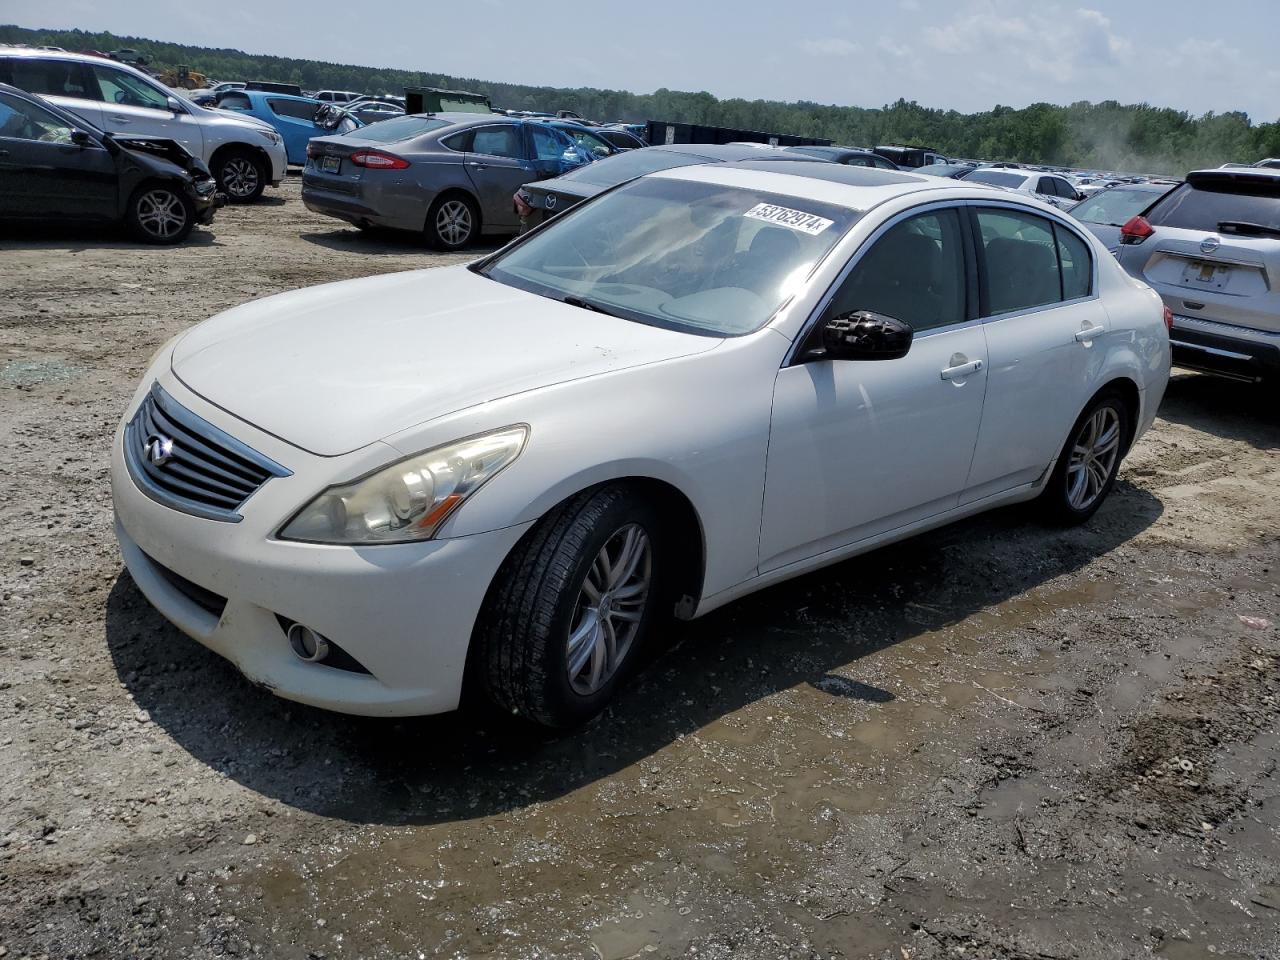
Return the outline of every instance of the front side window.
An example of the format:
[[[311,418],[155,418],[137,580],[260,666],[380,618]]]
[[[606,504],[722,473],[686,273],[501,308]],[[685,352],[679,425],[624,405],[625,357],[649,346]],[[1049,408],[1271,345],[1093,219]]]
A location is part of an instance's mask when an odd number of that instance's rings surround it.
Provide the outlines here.
[[[723,336],[744,334],[762,327],[785,302],[802,288],[814,269],[858,218],[856,211],[824,202],[702,182],[643,177],[569,211],[524,241],[496,255],[480,272],[498,282],[638,322],[680,330]]]
[[[1042,216],[1010,210],[983,209],[976,214],[984,252],[987,280],[987,303],[983,314],[991,316],[1034,308],[1062,300],[1062,283],[1054,225]]]
[[[533,140],[535,159],[540,160],[554,160],[558,161],[564,159],[566,151],[570,149],[568,141],[562,138],[551,128],[539,125],[531,125],[530,130]]]
[[[479,128],[474,131],[470,151],[478,154],[515,159],[522,159],[524,154],[520,141],[519,129],[511,123]]]
[[[0,138],[67,144],[71,142],[72,128],[53,113],[25,100],[0,92]]]
[[[948,209],[917,215],[894,225],[863,255],[834,296],[826,312],[827,317],[865,310],[890,316],[910,324],[916,332],[963,322],[966,318],[966,293],[963,245],[959,215],[954,209]]]
[[[168,110],[168,98],[140,78],[119,70],[94,64],[91,68],[93,76],[97,83],[102,101],[118,105]]]

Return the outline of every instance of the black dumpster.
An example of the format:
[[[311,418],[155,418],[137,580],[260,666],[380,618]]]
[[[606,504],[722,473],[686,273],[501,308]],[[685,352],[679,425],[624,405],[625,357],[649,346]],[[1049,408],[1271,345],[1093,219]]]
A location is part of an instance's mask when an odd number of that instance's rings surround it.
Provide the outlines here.
[[[798,146],[831,145],[832,140],[826,139],[684,123],[649,120],[646,125],[646,139],[650,145],[699,143],[712,144],[723,144],[735,142],[763,143],[778,146]]]

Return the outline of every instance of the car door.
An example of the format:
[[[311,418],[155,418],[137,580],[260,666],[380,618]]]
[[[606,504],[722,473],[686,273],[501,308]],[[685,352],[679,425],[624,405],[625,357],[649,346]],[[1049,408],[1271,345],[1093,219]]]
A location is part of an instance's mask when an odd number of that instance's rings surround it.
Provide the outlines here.
[[[102,128],[101,105],[91,93],[92,81],[86,67],[78,61],[58,58],[18,57],[0,58],[0,82],[8,83],[20,89],[46,98],[56,105],[77,115],[96,127]]]
[[[1090,247],[1076,230],[1062,220],[1011,207],[981,205],[970,207],[978,254],[982,313],[989,359],[986,406],[964,503],[1037,480],[1059,452],[1074,421],[1098,386],[1109,320],[1096,291],[1096,270]]]
[[[916,334],[907,356],[893,360],[856,361],[820,359],[789,363],[777,375],[770,433],[760,551],[761,573],[886,532],[953,508],[965,487],[982,416],[987,360],[984,331],[979,320],[970,241],[962,209],[941,205],[896,217],[872,236],[817,314],[818,322],[798,340],[800,359],[826,319],[862,309],[882,313],[910,323]]]
[[[328,132],[319,127],[314,120],[319,104],[280,97],[266,97],[266,103],[269,113],[267,120],[281,135],[284,141],[288,162],[297,165],[305,165],[307,145],[313,137],[324,135]]]
[[[470,143],[465,158],[465,169],[474,187],[482,209],[482,221],[486,226],[515,229],[518,225],[511,198],[519,187],[535,178],[532,159],[528,152],[520,126],[514,123],[498,123],[477,127],[471,131]]]
[[[175,110],[170,103],[171,97],[158,86],[133,73],[108,64],[94,64],[89,67],[93,89],[101,102],[103,128],[109,132],[163,137],[175,140],[196,157],[203,156],[203,138],[199,122],[182,108]]]
[[[0,92],[0,214],[16,217],[114,219],[118,212],[117,174],[114,160],[102,144],[91,138],[82,144],[72,141],[73,128],[59,116],[23,98]]]

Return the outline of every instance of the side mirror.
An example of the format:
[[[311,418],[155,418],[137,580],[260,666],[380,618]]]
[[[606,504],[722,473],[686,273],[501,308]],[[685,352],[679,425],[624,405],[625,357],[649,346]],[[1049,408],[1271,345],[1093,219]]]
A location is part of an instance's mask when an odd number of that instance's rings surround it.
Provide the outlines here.
[[[92,138],[85,130],[73,129],[70,135],[70,139],[71,143],[82,148],[91,146],[94,142]]]
[[[185,111],[180,101],[176,97],[170,96],[167,99],[167,106],[170,111],[176,114],[184,113]]]
[[[890,360],[902,358],[908,353],[913,339],[913,329],[908,323],[889,316],[863,310],[833,316],[824,322],[821,333],[822,344],[826,358],[836,360]]]

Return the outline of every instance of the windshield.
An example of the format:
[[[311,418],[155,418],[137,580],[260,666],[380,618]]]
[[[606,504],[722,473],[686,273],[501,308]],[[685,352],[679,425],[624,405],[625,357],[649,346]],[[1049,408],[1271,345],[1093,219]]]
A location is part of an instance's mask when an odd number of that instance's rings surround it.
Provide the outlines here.
[[[1028,175],[992,170],[975,170],[974,172],[964,175],[963,180],[1005,187],[1019,188],[1026,180]]]
[[[580,181],[602,186],[612,186],[652,172],[683,166],[715,161],[711,158],[682,152],[668,151],[650,147],[631,151],[596,162],[564,175],[563,179]]]
[[[1216,232],[1220,223],[1229,222],[1258,224],[1266,227],[1280,229],[1280,185],[1236,183],[1227,183],[1195,186],[1184,184],[1163,199],[1147,218],[1153,225]]]
[[[451,125],[450,121],[424,116],[408,115],[410,116],[398,116],[361,129],[352,135],[362,140],[378,142],[392,142],[407,139],[434,130]]]
[[[1134,216],[1139,214],[1149,206],[1160,196],[1160,192],[1147,189],[1134,189],[1114,188],[1097,193],[1083,201],[1070,211],[1076,219],[1086,222],[1115,226],[1121,226]]]
[[[715,335],[739,335],[758,329],[801,287],[815,267],[859,216],[854,210],[816,201],[720,185],[659,178],[638,179],[571,211],[495,258],[479,271],[494,280],[552,298],[653,325]]]

